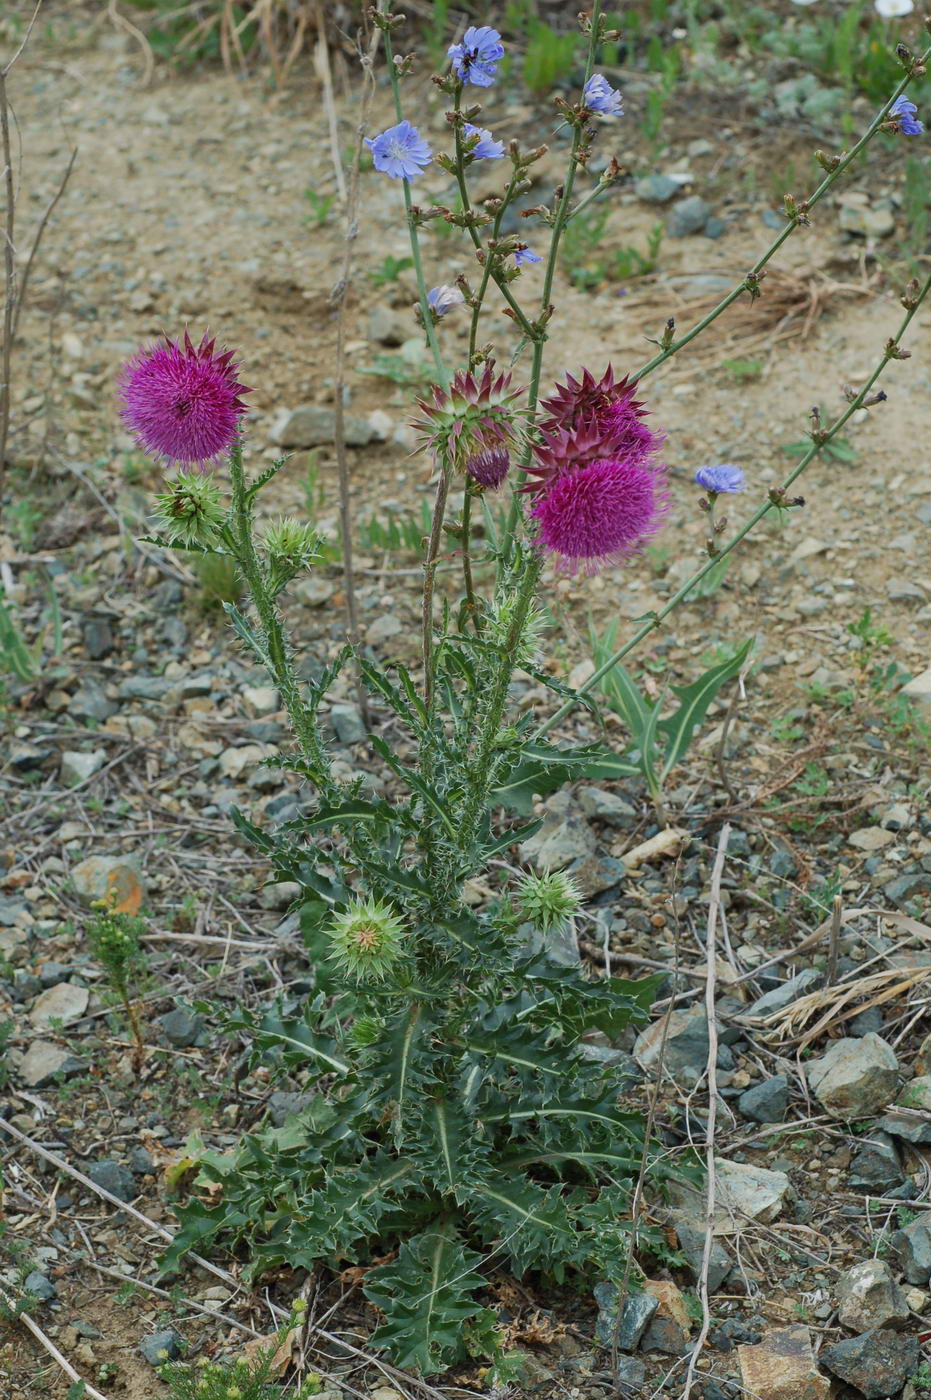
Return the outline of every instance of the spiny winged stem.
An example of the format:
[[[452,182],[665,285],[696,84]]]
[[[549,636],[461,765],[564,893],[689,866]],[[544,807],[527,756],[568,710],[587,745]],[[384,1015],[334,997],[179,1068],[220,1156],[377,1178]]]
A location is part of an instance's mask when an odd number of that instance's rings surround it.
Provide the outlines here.
[[[468,772],[468,790],[460,821],[459,848],[466,853],[474,840],[478,821],[487,804],[497,745],[508,695],[508,690],[528,615],[542,568],[542,558],[534,550],[525,560],[524,573],[519,586],[514,614],[507,634],[500,648],[497,672],[490,693],[484,706],[477,742],[476,757]]]
[[[435,687],[433,657],[433,601],[435,574],[449,485],[450,467],[444,459],[440,464],[440,471],[430,534],[425,557],[422,608],[422,648],[424,671],[424,697],[429,721],[432,716]]]
[[[241,569],[263,628],[267,655],[273,678],[283,699],[295,734],[304,753],[322,780],[329,772],[329,764],[313,718],[308,715],[289,656],[275,602],[270,594],[254,544],[251,500],[247,489],[242,459],[242,443],[238,439],[230,453],[229,466],[232,495],[233,542],[237,561]]]
[[[702,579],[746,537],[769,512],[780,508],[788,490],[815,458],[863,404],[890,360],[898,357],[899,344],[912,319],[931,290],[931,273],[908,307],[895,335],[887,342],[882,356],[868,380],[835,421],[812,445],[779,487],[772,490],[768,498],[754,513],[743,527],[687,580],[658,612],[654,613],[633,636],[593,673],[578,690],[575,697],[568,700],[534,732],[534,739],[541,738],[558,724],[574,707],[578,700],[593,690],[607,674],[662,623]]]

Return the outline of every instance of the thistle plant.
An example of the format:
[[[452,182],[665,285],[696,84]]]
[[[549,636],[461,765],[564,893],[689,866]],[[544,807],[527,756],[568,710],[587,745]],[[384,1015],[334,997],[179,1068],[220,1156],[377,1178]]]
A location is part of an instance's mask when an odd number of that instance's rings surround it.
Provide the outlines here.
[[[134,997],[134,984],[145,968],[145,957],[139,940],[146,927],[145,920],[114,911],[109,902],[103,900],[96,903],[95,908],[100,910],[87,926],[87,935],[93,954],[105,972],[113,990],[123,1006],[133,1043],[131,1062],[134,1073],[140,1072],[145,1056],[146,1047],[138,1010]]]
[[[570,780],[645,775],[657,805],[664,778],[683,754],[717,687],[742,664],[747,649],[679,692],[680,708],[666,720],[625,683],[620,663],[769,512],[796,509],[793,484],[873,391],[888,362],[908,357],[902,341],[930,283],[906,289],[902,322],[888,332],[874,372],[833,423],[813,423],[809,449],[728,538],[718,498],[752,498],[760,488],[731,464],[696,466],[696,522],[707,516],[706,558],[668,602],[601,658],[593,677],[573,693],[542,665],[549,575],[635,567],[638,553],[664,527],[669,497],[662,426],[650,416],[647,378],[742,296],[765,296],[765,266],[872,139],[914,139],[920,124],[904,93],[925,62],[904,51],[902,81],[850,152],[815,154],[824,178],[806,198],[785,195],[785,229],[714,310],[682,334],[668,317],[644,366],[581,366],[552,384],[543,370],[557,319],[553,284],[565,230],[619,178],[616,160],[594,181],[587,174],[594,150],[625,113],[621,95],[595,64],[602,45],[613,40],[596,5],[581,21],[587,44],[584,77],[574,99],[557,99],[558,119],[570,132],[568,168],[550,204],[522,210],[529,237],[504,232],[503,214],[530,189],[529,172],[546,147],[528,149],[481,124],[480,94],[496,83],[505,45],[491,26],[468,27],[433,81],[447,100],[445,131],[422,132],[403,111],[414,57],[396,57],[393,37],[405,21],[383,2],[375,12],[395,101],[395,123],[367,140],[376,174],[399,184],[418,294],[416,316],[434,364],[434,385],[413,410],[436,490],[424,560],[420,667],[380,663],[346,645],[316,680],[303,679],[282,617],[281,594],[318,553],[313,531],[297,520],[257,527],[255,501],[285,462],[248,477],[243,386],[232,351],[185,338],[139,352],[123,375],[124,418],[144,447],[181,466],[159,501],[160,545],[228,554],[235,563],[252,607],[225,606],[239,641],[269,673],[290,716],[294,745],[277,760],[311,785],[314,809],[271,834],[237,811],[235,823],[283,878],[302,886],[301,925],[315,984],[308,998],[235,1014],[231,1025],[251,1040],[252,1055],[298,1077],[313,1098],[289,1124],[245,1136],[236,1154],[201,1152],[198,1184],[210,1190],[179,1208],[181,1227],[163,1262],[172,1269],[187,1249],[223,1237],[246,1248],[248,1272],[393,1258],[366,1270],[363,1291],[383,1316],[371,1340],[404,1366],[431,1373],[471,1355],[501,1356],[497,1316],[482,1298],[490,1262],[555,1278],[596,1273],[620,1283],[629,1273],[630,1191],[645,1149],[641,1119],[621,1109],[615,1070],[586,1052],[592,1032],[612,1038],[647,1015],[656,983],[591,978],[550,958],[553,937],[577,916],[580,896],[569,873],[493,875],[495,894],[478,908],[466,898],[467,883],[538,829],[532,803]],[[337,776],[319,716],[330,687],[350,662],[412,759],[372,732],[369,751],[394,778],[390,801]],[[638,752],[552,744],[547,734],[610,676]],[[451,282],[441,266],[428,279],[420,229],[437,219],[461,236],[474,255],[474,271]],[[511,682],[518,666],[553,692],[548,719],[512,709]],[[433,164],[451,176],[451,203],[414,203],[413,188]],[[461,595],[437,599],[437,560],[451,538],[462,572]],[[479,161],[501,162],[500,192],[473,203],[469,175]],[[465,315],[469,322],[467,360],[452,365],[445,350],[447,319]],[[479,338],[502,308],[517,341]]]

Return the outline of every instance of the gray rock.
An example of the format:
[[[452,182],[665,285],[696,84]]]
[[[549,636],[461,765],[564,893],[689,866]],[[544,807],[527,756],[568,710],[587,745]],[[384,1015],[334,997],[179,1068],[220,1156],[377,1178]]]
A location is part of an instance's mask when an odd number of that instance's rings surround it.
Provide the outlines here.
[[[137,1146],[130,1150],[129,1157],[129,1163],[130,1169],[134,1175],[147,1175],[155,1173],[155,1164],[151,1155],[145,1147]]]
[[[844,206],[840,211],[839,223],[842,231],[866,237],[881,238],[888,236],[895,231],[895,220],[890,210],[875,208],[851,206]]]
[[[192,1014],[184,1006],[179,1006],[158,1018],[156,1023],[169,1043],[177,1048],[188,1048],[194,1045],[203,1027],[203,1023],[200,1018]]]
[[[60,781],[65,787],[72,787],[90,778],[105,765],[107,756],[104,748],[88,752],[82,751],[66,751],[61,754]]]
[[[927,1217],[920,1217],[910,1224],[894,1233],[891,1242],[900,1265],[908,1282],[917,1286],[926,1286],[931,1280],[931,1225],[926,1223]]]
[[[115,892],[122,902],[136,891],[144,898],[144,890],[140,868],[133,857],[121,856],[91,856],[82,861],[71,870],[71,879],[75,892],[84,903],[89,905]]]
[[[129,1168],[109,1159],[105,1159],[90,1164],[86,1169],[86,1174],[97,1186],[123,1201],[130,1202],[135,1198],[137,1192],[133,1174]]]
[[[367,735],[367,731],[359,705],[351,703],[333,704],[330,713],[330,718],[337,737],[340,743],[348,744],[363,741]]]
[[[276,1091],[270,1095],[268,1103],[269,1116],[274,1127],[282,1127],[290,1118],[299,1114],[313,1103],[316,1096],[311,1093],[297,1093],[282,1091]]]
[[[910,1311],[903,1292],[896,1283],[888,1264],[876,1258],[863,1261],[845,1270],[837,1280],[834,1298],[840,1324],[851,1331],[861,1333],[872,1329],[888,1327],[900,1329],[908,1324]]]
[[[643,1362],[633,1356],[618,1356],[617,1381],[622,1396],[631,1400],[644,1393],[644,1388],[646,1381],[646,1367]]]
[[[26,1293],[44,1302],[49,1302],[57,1297],[57,1290],[55,1286],[44,1274],[37,1270],[33,1270],[26,1276],[23,1286]]]
[[[152,700],[158,701],[163,699],[172,688],[172,682],[161,677],[149,676],[135,676],[127,679],[121,683],[119,690],[120,696],[125,699]]]
[[[565,871],[573,880],[585,897],[589,899],[619,885],[625,875],[625,867],[622,861],[609,856],[603,856],[596,852],[576,859]]]
[[[71,698],[68,707],[68,714],[72,719],[102,722],[118,711],[118,705],[107,697],[101,684],[92,677],[87,677]]]
[[[544,820],[541,829],[520,846],[521,859],[538,872],[563,869],[574,861],[583,860],[595,853],[595,837],[582,812],[568,793],[559,793],[547,802]]]
[[[673,1223],[678,1238],[680,1250],[686,1261],[687,1267],[696,1280],[701,1276],[703,1262],[705,1239],[705,1230],[703,1226],[685,1219],[675,1218]],[[727,1248],[717,1240],[712,1240],[708,1274],[708,1289],[710,1294],[716,1292],[730,1272],[733,1262]]]
[[[623,798],[611,792],[590,786],[578,789],[576,796],[581,810],[591,819],[601,821],[614,828],[629,830],[636,826],[639,819],[637,809]]]
[[[638,198],[644,202],[658,204],[666,204],[672,201],[682,188],[680,182],[668,176],[660,174],[653,174],[636,180],[634,184],[634,190]]]
[[[84,1061],[67,1050],[51,1042],[36,1039],[29,1047],[19,1067],[19,1074],[26,1086],[36,1088],[44,1086],[53,1081],[59,1074],[63,1078],[68,1078],[84,1070],[86,1066]]]
[[[277,910],[288,909],[300,897],[301,887],[297,882],[289,881],[282,881],[269,884],[263,887],[259,895],[259,901],[262,907],[269,910]]]
[[[665,1032],[665,1047],[663,1043],[665,1016],[654,1022],[639,1034],[633,1048],[634,1056],[646,1071],[658,1065],[661,1051],[665,1071],[675,1079],[694,1084],[706,1068],[709,1045],[708,1022],[703,1008],[697,1006],[672,1012],[668,1019],[668,1028]]]
[[[917,1337],[886,1329],[874,1329],[825,1349],[820,1353],[819,1362],[835,1376],[851,1385],[869,1400],[884,1400],[897,1394],[918,1368],[921,1358],[920,1347]]]
[[[317,405],[304,405],[292,410],[282,410],[269,431],[269,439],[273,444],[296,448],[308,448],[331,444],[335,438],[335,409],[329,406]],[[371,442],[376,433],[367,420],[346,413],[344,417],[345,437],[347,446],[364,446]]]
[[[924,896],[931,893],[931,872],[914,871],[898,877],[883,886],[883,892],[892,903],[901,906],[907,905],[913,898],[920,895]]]
[[[41,749],[33,745],[23,742],[15,742],[8,745],[6,761],[8,766],[15,772],[24,774],[34,771],[50,757],[51,749]]]
[[[618,1336],[618,1349],[628,1352],[635,1351],[647,1327],[660,1306],[658,1298],[646,1292],[629,1294],[623,1305]],[[606,1346],[612,1346],[617,1319],[618,1289],[612,1282],[603,1282],[595,1285],[594,1294],[600,1308],[595,1331],[596,1338]]]
[[[647,1353],[659,1353],[670,1356],[682,1356],[687,1347],[689,1338],[673,1317],[657,1315],[651,1319],[640,1342],[640,1349]]]
[[[886,1133],[874,1128],[852,1159],[847,1179],[848,1186],[853,1190],[871,1194],[885,1194],[900,1187],[905,1179],[898,1153],[892,1138]]]
[[[858,1013],[847,1022],[846,1028],[849,1035],[857,1037],[870,1033],[882,1034],[883,1020],[882,1013],[879,1007],[871,1007]]]
[[[728,226],[726,222],[717,216],[712,216],[706,223],[703,231],[706,238],[716,240],[724,236],[727,231]]]
[[[69,982],[62,982],[43,991],[36,999],[29,1013],[29,1021],[36,1029],[45,1029],[56,1023],[67,1025],[80,1018],[86,1011],[89,999],[89,990]]]
[[[926,706],[931,706],[931,666],[928,669],[913,678],[902,687],[901,693],[916,703]]]
[[[22,899],[12,898],[8,896],[0,896],[0,926],[7,927],[14,927],[20,924],[28,913],[27,905]]]
[[[784,1009],[816,986],[822,980],[822,975],[817,969],[809,968],[801,971],[785,982],[766,993],[749,1006],[745,1014],[749,1016],[765,1016]]]
[[[693,195],[683,200],[673,208],[668,224],[668,231],[671,237],[680,238],[702,232],[712,214],[712,207],[701,196]]]
[[[386,642],[397,636],[404,630],[402,622],[392,614],[386,612],[374,620],[366,629],[365,638],[367,645],[377,645]]]
[[[114,636],[110,622],[107,618],[99,617],[89,617],[82,622],[82,631],[85,651],[92,661],[104,658],[112,652],[114,645]]]
[[[184,1342],[182,1338],[174,1329],[169,1328],[146,1337],[140,1342],[139,1349],[144,1358],[154,1367],[158,1367],[181,1356],[184,1349]]]
[[[788,1105],[788,1079],[782,1075],[777,1075],[745,1091],[738,1099],[738,1111],[746,1118],[759,1123],[777,1123],[783,1121]]]
[[[916,1145],[931,1146],[931,1118],[917,1114],[899,1113],[894,1111],[877,1119],[875,1126],[877,1130],[884,1132],[897,1139]]]
[[[877,1112],[894,1098],[898,1084],[898,1064],[894,1051],[880,1036],[870,1033],[860,1038],[844,1037],[832,1043],[823,1057],[808,1064],[806,1072],[809,1085],[824,1108],[835,1117],[847,1120],[865,1117]]]
[[[400,346],[408,336],[410,327],[392,307],[382,302],[370,308],[368,318],[368,339],[380,344],[390,346]]]

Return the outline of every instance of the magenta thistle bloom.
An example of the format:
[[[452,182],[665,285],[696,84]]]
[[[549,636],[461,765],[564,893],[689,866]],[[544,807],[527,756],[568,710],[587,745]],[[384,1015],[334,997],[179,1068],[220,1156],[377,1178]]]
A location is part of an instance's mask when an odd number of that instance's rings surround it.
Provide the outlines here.
[[[612,458],[597,460],[580,470],[561,474],[534,503],[531,512],[539,524],[539,543],[556,557],[562,571],[574,574],[581,570],[591,575],[603,567],[619,564],[642,548],[662,526],[669,506],[662,471]]]
[[[499,446],[473,455],[465,463],[467,473],[482,487],[488,489],[497,489],[505,479],[509,468],[509,455],[507,449]]]
[[[621,95],[617,90],[613,89],[602,74],[593,74],[586,83],[583,89],[583,103],[590,111],[609,116],[623,116]]]
[[[454,71],[463,83],[484,87],[491,86],[497,75],[497,64],[505,55],[499,32],[489,26],[470,26],[464,33],[462,42],[449,46],[448,53]]]
[[[372,152],[375,168],[393,178],[415,179],[432,160],[432,151],[419,132],[409,121],[403,120],[399,124],[387,129],[374,138],[366,138],[365,143]]]
[[[204,469],[233,447],[245,408],[241,395],[252,391],[237,380],[238,366],[230,349],[215,354],[215,339],[205,334],[199,346],[194,346],[186,330],[182,346],[168,339],[139,352],[124,365],[119,380],[123,421],[144,451],[178,464],[194,464]]]

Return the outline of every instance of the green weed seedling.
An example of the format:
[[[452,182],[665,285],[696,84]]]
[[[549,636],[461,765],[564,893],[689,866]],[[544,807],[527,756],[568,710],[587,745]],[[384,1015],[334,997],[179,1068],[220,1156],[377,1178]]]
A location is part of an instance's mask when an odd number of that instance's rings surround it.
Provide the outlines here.
[[[135,984],[146,968],[146,962],[140,940],[146,928],[145,920],[114,911],[106,901],[99,901],[95,906],[99,911],[86,928],[92,952],[104,971],[112,989],[123,1006],[134,1045],[132,1060],[133,1071],[138,1074],[144,1061],[146,1047],[135,997]]]
[[[322,227],[326,222],[335,199],[334,195],[321,195],[309,186],[304,192],[305,197],[310,205],[312,214],[304,221],[317,227]]]
[[[398,280],[402,274],[413,267],[413,259],[409,257],[395,258],[388,254],[377,269],[367,271],[367,275],[376,286],[384,286]]]
[[[680,702],[675,712],[662,717],[663,701],[652,702],[637,686],[623,665],[617,663],[601,681],[600,688],[610,708],[624,720],[630,732],[631,743],[623,758],[631,775],[638,774],[645,780],[660,822],[665,820],[662,799],[663,788],[673,767],[684,757],[693,736],[712,702],[724,684],[739,674],[750,653],[753,643],[748,641],[727,659],[712,666],[690,686],[670,688]],[[599,637],[593,630],[591,638],[593,660],[598,667],[614,653],[617,628],[616,621]]]
[[[198,579],[200,590],[199,602],[205,610],[221,609],[225,604],[234,604],[238,601],[241,591],[241,584],[235,561],[229,554],[210,551],[196,556],[193,561],[193,567]]]
[[[299,1324],[306,1306],[302,1300],[295,1300],[292,1315],[287,1325],[263,1348],[250,1357],[242,1357],[226,1362],[213,1362],[204,1356],[193,1363],[173,1362],[159,1368],[160,1379],[168,1386],[170,1400],[310,1400],[323,1391],[322,1377],[317,1373],[309,1373],[293,1387],[284,1392],[276,1379],[282,1368],[282,1352],[289,1333]]]
[[[736,384],[744,384],[758,381],[762,376],[765,367],[763,361],[752,359],[727,359],[722,362],[722,367]]]

